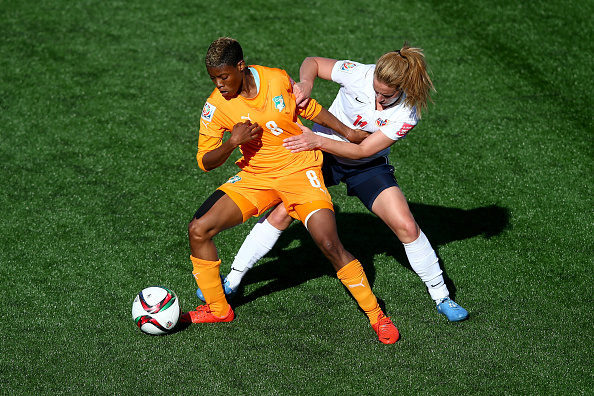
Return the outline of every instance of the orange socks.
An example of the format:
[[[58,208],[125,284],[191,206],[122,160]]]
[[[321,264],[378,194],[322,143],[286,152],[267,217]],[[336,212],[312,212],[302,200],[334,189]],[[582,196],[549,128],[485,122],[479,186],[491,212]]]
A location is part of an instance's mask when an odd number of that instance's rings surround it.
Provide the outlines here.
[[[193,264],[193,271],[192,271],[197,283],[203,294],[206,302],[208,304],[213,315],[222,317],[226,315],[229,309],[229,305],[225,297],[220,277],[220,268],[221,260],[213,261],[203,260],[190,255],[190,258]]]
[[[367,315],[372,326],[373,325],[378,322],[379,315],[383,313],[371,288],[368,281],[362,266],[359,261],[355,259],[337,272],[337,276],[356,300],[361,308]]]
[[[229,305],[225,297],[220,278],[220,267],[221,261],[209,261],[190,256],[193,266],[193,274],[200,289],[212,313],[216,316],[222,317],[226,315],[229,309]],[[337,272],[337,276],[352,295],[369,318],[371,325],[378,323],[378,318],[382,311],[370,286],[362,266],[358,260],[353,260],[348,264]]]

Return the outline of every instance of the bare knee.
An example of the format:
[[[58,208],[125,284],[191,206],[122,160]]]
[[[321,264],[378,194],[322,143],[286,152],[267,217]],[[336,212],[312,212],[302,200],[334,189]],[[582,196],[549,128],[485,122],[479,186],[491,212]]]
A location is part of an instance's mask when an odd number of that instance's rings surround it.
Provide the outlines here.
[[[268,214],[266,218],[269,223],[276,228],[283,231],[287,229],[293,220],[287,213],[285,208],[283,204],[280,204]]]
[[[213,235],[207,228],[204,222],[199,219],[195,218],[188,224],[188,232],[189,238],[192,243],[202,243],[208,240],[212,239]]]
[[[415,220],[411,218],[400,222],[397,226],[395,232],[397,236],[402,243],[409,243],[415,241],[419,237],[420,233],[420,229],[418,225]]]
[[[344,253],[345,250],[342,244],[338,239],[326,236],[315,242],[316,243],[324,255],[332,261],[339,261]]]

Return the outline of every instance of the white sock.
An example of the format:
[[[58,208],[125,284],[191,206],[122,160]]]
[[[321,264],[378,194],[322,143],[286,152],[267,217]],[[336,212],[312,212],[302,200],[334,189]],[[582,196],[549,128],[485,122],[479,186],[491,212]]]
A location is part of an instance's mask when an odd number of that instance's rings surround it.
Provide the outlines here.
[[[442,275],[443,272],[440,267],[438,258],[430,243],[423,232],[421,230],[419,237],[414,241],[408,244],[404,244],[404,248],[412,268],[426,285],[432,299],[437,303],[450,295]]]
[[[230,272],[227,276],[227,280],[229,281],[230,287],[234,289],[238,287],[243,277],[253,266],[256,262],[270,251],[280,236],[282,232],[270,224],[265,217],[253,227],[250,233],[246,238],[235,257]]]

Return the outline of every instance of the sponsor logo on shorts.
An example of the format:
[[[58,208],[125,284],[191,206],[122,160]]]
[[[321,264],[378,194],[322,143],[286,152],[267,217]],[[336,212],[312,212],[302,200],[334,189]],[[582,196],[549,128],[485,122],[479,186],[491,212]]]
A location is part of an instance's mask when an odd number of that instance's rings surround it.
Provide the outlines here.
[[[274,97],[273,100],[275,107],[279,112],[283,110],[285,107],[284,99],[283,99],[282,95],[281,95]]]
[[[397,133],[397,135],[401,137],[405,137],[410,130],[415,126],[410,124],[404,123],[400,130]]]
[[[352,73],[352,70],[357,66],[356,64],[352,62],[344,61],[341,65],[339,70],[344,72],[351,73]]]
[[[229,183],[233,184],[241,180],[241,179],[242,178],[237,175],[234,176],[228,179],[229,180],[225,183]]]
[[[376,125],[379,127],[383,127],[387,125],[389,122],[389,120],[385,119],[378,118],[376,121]]]
[[[216,111],[216,107],[207,102],[206,102],[203,108],[202,113],[202,118],[208,122],[212,121],[213,116],[215,111]]]

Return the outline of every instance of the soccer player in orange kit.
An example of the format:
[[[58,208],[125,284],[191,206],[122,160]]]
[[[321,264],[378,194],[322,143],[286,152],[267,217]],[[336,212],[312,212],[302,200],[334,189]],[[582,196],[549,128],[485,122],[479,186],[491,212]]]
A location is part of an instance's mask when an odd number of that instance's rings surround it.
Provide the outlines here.
[[[338,277],[366,314],[380,341],[386,344],[395,343],[399,337],[398,330],[380,308],[360,262],[344,248],[338,237],[331,198],[322,178],[322,152],[315,150],[293,154],[282,146],[284,139],[301,133],[299,116],[347,134],[366,134],[346,126],[312,99],[305,108],[297,108],[293,88],[293,82],[285,71],[256,65],[246,67],[240,43],[230,38],[225,37],[214,40],[206,54],[206,69],[216,88],[207,101],[202,111],[197,158],[200,168],[209,171],[223,164],[238,146],[243,156],[235,163],[242,169],[213,193],[200,207],[188,227],[194,276],[207,304],[183,315],[182,321],[197,323],[230,322],[234,317],[233,310],[226,300],[220,277],[220,260],[212,238],[222,231],[242,223],[251,217],[260,215],[273,206],[282,202],[290,216],[303,222],[316,244],[333,265]],[[229,140],[223,141],[224,132],[230,132]]]

